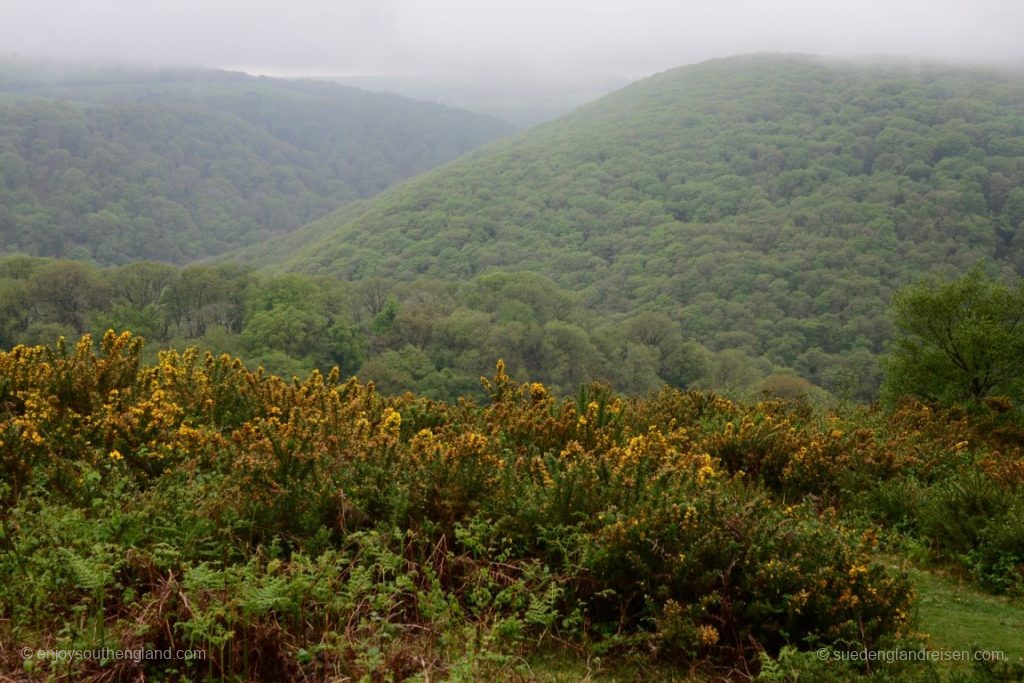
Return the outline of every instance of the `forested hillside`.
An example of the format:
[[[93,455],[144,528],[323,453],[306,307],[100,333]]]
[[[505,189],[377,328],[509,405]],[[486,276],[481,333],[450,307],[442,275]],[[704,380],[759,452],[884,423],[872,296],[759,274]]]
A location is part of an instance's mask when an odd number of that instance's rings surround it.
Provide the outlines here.
[[[667,72],[632,85],[563,118],[503,141],[246,253],[257,264],[357,280],[373,275],[407,283],[423,277],[447,282],[471,280],[491,271],[532,271],[553,281],[575,304],[613,329],[641,311],[665,315],[691,340],[775,367],[788,367],[831,389],[851,380],[869,396],[874,357],[891,333],[886,310],[892,291],[926,273],[986,263],[1006,272],[1024,272],[1024,77],[1021,73],[896,62],[857,64],[787,56],[753,56],[712,61]],[[502,335],[503,355],[514,369],[529,363],[534,334],[559,316],[521,299],[494,303],[496,322],[514,324]],[[407,329],[403,345],[425,350],[434,368],[473,366],[469,356],[453,359],[428,315],[414,333]],[[602,363],[624,364],[640,352],[623,344],[593,353]],[[834,368],[854,365],[841,381]]]
[[[94,259],[102,263],[119,263],[142,258],[182,263],[253,243],[298,227],[354,199],[371,196],[398,181],[437,166],[511,130],[511,125],[493,118],[395,96],[374,94],[332,84],[251,77],[213,70],[50,70],[10,63],[0,66],[0,250]]]

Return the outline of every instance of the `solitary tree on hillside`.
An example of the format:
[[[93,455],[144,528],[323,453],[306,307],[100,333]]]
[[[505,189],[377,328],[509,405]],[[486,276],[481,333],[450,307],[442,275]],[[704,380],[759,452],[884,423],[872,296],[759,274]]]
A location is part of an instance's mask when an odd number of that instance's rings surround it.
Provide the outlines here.
[[[893,320],[899,335],[892,345],[885,361],[886,377],[883,391],[891,400],[907,394],[942,403],[970,402],[997,395],[1021,398],[1024,394],[1024,280],[1010,286],[991,278],[980,268],[975,268],[960,278],[949,282],[927,280],[903,290],[894,297]]]

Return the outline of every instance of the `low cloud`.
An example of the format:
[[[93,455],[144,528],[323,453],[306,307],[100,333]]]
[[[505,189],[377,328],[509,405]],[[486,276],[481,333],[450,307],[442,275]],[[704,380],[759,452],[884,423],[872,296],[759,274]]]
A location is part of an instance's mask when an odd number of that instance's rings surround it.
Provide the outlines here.
[[[707,58],[760,51],[803,52],[833,55],[915,55],[957,61],[1006,62],[1024,60],[1024,3],[1019,0],[840,0],[693,0],[569,1],[395,0],[175,0],[1,0],[0,43],[8,56],[204,65],[286,74],[536,75],[540,76],[608,73],[639,76]]]

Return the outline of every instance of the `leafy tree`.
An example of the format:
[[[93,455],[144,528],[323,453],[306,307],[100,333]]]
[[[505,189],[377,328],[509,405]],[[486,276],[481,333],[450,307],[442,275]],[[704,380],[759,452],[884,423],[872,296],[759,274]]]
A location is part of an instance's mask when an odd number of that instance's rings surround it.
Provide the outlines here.
[[[262,348],[278,350],[294,357],[311,357],[318,358],[326,355],[328,320],[324,315],[286,304],[282,304],[258,313],[252,317],[242,335],[244,341],[254,350]]]
[[[356,310],[360,313],[364,311],[370,318],[374,318],[380,314],[388,303],[391,296],[390,289],[392,284],[386,279],[373,277],[362,281],[357,289],[356,295],[359,306]]]
[[[883,392],[890,401],[907,394],[942,403],[974,402],[989,396],[1002,395],[1021,398],[1024,394],[1024,280],[1011,286],[989,277],[981,267],[976,267],[960,278],[945,282],[927,279],[898,293],[894,299],[893,318],[898,334],[884,362],[886,373]]]
[[[695,382],[707,371],[705,359],[696,346],[683,341],[679,325],[665,314],[645,312],[637,315],[627,321],[624,327],[626,338],[634,343],[650,347],[656,351],[656,361],[655,370],[662,382],[677,388],[685,388]]]
[[[85,316],[88,311],[105,305],[109,298],[109,291],[105,283],[92,268],[82,262],[58,260],[47,264],[34,271],[28,281],[28,296],[43,309],[45,315],[53,322],[70,326],[80,333],[85,330]]]
[[[8,278],[0,277],[0,344],[6,347],[12,346],[15,342],[15,332],[27,323],[29,308],[25,305],[26,297],[26,289],[23,281]]]
[[[136,308],[142,308],[159,303],[164,293],[174,280],[178,272],[175,267],[164,263],[145,261],[138,261],[116,269],[110,274],[109,278],[115,297]]]
[[[408,345],[399,350],[388,350],[371,359],[361,366],[358,376],[365,381],[372,381],[385,393],[397,394],[416,386],[416,383],[432,373],[434,368],[427,354],[421,349]]]
[[[26,280],[34,271],[49,262],[45,258],[29,256],[22,254],[16,254],[0,259],[0,277]]]
[[[126,330],[149,341],[164,339],[166,327],[164,322],[164,318],[157,306],[153,304],[148,304],[142,307],[136,307],[124,304],[116,304],[108,311],[98,312],[92,316],[91,327],[98,332],[112,329],[119,332]]]
[[[701,384],[706,387],[712,387],[733,390],[749,389],[762,380],[764,374],[755,361],[741,351],[734,349],[728,349],[715,354],[710,358],[707,373]]]
[[[764,378],[759,385],[760,391],[766,396],[791,400],[805,399],[813,393],[814,388],[812,384],[805,379],[787,373],[775,373]]]

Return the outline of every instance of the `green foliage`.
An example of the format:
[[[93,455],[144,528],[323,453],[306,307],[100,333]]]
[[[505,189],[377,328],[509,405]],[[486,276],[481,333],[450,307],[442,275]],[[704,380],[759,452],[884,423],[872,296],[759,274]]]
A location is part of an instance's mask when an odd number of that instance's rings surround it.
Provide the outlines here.
[[[122,72],[101,70],[92,74],[52,78],[30,73],[15,80],[0,79],[0,247],[0,251],[22,251],[47,256],[95,259],[104,264],[146,259],[183,263],[253,243],[298,227],[333,210],[346,201],[370,196],[402,179],[430,169],[512,129],[499,120],[427,103],[327,84],[260,78],[212,70]]]
[[[85,315],[88,310],[103,307],[110,295],[105,284],[95,271],[83,263],[75,261],[53,261],[41,266],[33,271],[27,282],[26,293],[30,301],[54,322],[72,327],[80,334],[85,328]]]
[[[854,64],[791,56],[752,56],[717,60],[673,70],[633,84],[556,121],[532,129],[395,188],[356,209],[343,210],[285,237],[244,252],[259,264],[357,279],[371,274],[408,284],[426,276],[451,283],[482,278],[470,308],[492,310],[500,325],[522,324],[527,330],[506,328],[503,339],[528,338],[531,325],[567,321],[550,295],[544,306],[526,310],[545,277],[572,296],[573,305],[608,323],[608,336],[618,343],[634,315],[658,314],[670,318],[685,340],[696,340],[713,352],[735,351],[754,362],[724,378],[752,389],[779,367],[791,369],[813,384],[858,401],[874,397],[880,377],[874,359],[893,332],[885,310],[893,291],[943,267],[963,271],[981,260],[1024,274],[1020,224],[1024,178],[1024,83],[1017,72],[894,63]],[[563,370],[612,379],[621,387],[644,392],[664,380],[677,387],[694,381],[692,371],[675,375],[663,349],[631,339],[613,353],[592,338],[612,369],[636,365],[638,371],[614,378],[597,363]],[[538,378],[536,365],[502,353],[512,370]],[[496,294],[512,300],[491,307]],[[504,284],[513,272],[519,283]]]
[[[894,342],[886,361],[885,391],[892,400],[908,394],[943,403],[977,402],[989,396],[1008,396],[1019,400],[1024,397],[1024,293],[1024,279],[1011,287],[987,276],[981,268],[975,268],[957,280],[944,282],[927,280],[901,291],[894,299],[894,323],[899,335]]]
[[[398,394],[409,390],[438,399],[454,400],[461,396],[482,396],[478,379],[502,356],[519,379],[538,378],[562,395],[573,395],[582,384],[597,379],[615,383],[631,394],[646,394],[663,387],[718,386],[743,389],[754,386],[768,368],[742,356],[729,362],[731,373],[719,372],[731,353],[711,354],[684,335],[678,324],[663,314],[641,313],[624,318],[625,335],[618,326],[577,307],[574,297],[547,279],[531,274],[494,272],[458,286],[426,278],[410,284],[378,279],[349,284],[327,276],[261,274],[237,263],[180,267],[144,261],[100,270],[85,263],[13,256],[0,259],[0,307],[7,314],[0,324],[0,335],[10,343],[50,343],[61,336],[72,338],[83,328],[100,337],[106,330],[132,329],[148,340],[152,359],[158,348],[183,348],[194,343],[217,354],[228,353],[278,375],[304,377],[315,367],[325,372],[337,365],[342,373],[375,381],[384,392]]]
[[[876,538],[883,535],[890,551],[914,543],[995,591],[1019,592],[1024,564],[1024,432],[1000,402],[987,413],[941,410],[908,401],[892,412],[820,413],[806,403],[774,399],[748,404],[667,388],[647,399],[623,399],[600,385],[560,402],[541,384],[512,382],[502,365],[484,385],[485,402],[448,404],[409,395],[389,398],[336,372],[290,381],[248,371],[232,357],[164,352],[157,366],[142,367],[139,340],[108,332],[95,350],[87,337],[73,348],[18,347],[0,356],[0,571],[13,578],[0,587],[5,642],[62,647],[167,647],[172,640],[208,653],[207,660],[174,664],[181,675],[268,678],[425,675],[507,677],[537,644],[567,643],[591,656],[652,658],[656,665],[735,667],[774,680],[871,674],[884,679],[939,672],[896,662],[877,666],[816,658],[819,647],[838,652],[925,646],[911,639],[911,592],[906,576],[889,568]],[[149,665],[125,663],[109,670],[78,662],[74,676],[150,674]],[[405,348],[397,359],[410,374],[431,372],[422,352]],[[303,291],[301,279],[290,276],[264,291]],[[288,296],[274,294],[258,306],[287,305]]]
[[[389,391],[411,390],[440,398],[479,393],[475,381],[500,356],[516,379],[536,379],[567,396],[590,380],[606,381],[630,393],[645,394],[664,386],[727,389],[738,394],[820,398],[875,399],[882,378],[877,359],[894,330],[884,306],[896,289],[941,268],[961,270],[982,261],[1019,273],[1024,149],[1020,148],[1022,88],[1016,74],[986,70],[829,62],[805,58],[764,56],[711,61],[638,82],[559,121],[534,129],[275,240],[261,240],[288,222],[251,214],[266,197],[309,197],[307,176],[282,177],[280,166],[247,181],[244,200],[200,217],[175,194],[157,208],[191,246],[216,235],[203,254],[260,239],[247,255],[257,262],[321,275],[314,280],[258,278],[232,266],[190,266],[177,275],[149,262],[106,277],[111,298],[78,304],[33,306],[32,261],[12,263],[0,279],[0,334],[7,343],[49,341],[48,335],[129,327],[176,349],[195,341],[289,375],[332,366],[376,380]],[[166,74],[141,106],[158,107],[171,97],[195,113],[213,107],[234,123],[228,141],[257,130],[302,152],[301,158],[331,164],[330,178],[356,169],[336,161],[356,138],[344,132],[363,123],[337,109],[349,94],[385,122],[384,101],[331,87],[210,74],[187,87],[180,75]],[[112,206],[96,210],[80,241],[138,238],[144,246],[164,249],[144,210],[159,195],[151,188],[128,202],[131,231]],[[87,146],[80,117],[115,106],[83,86],[57,83],[34,91],[90,101],[89,106],[39,120],[41,140]],[[209,159],[208,174],[226,173],[233,188],[261,166],[254,160],[225,169],[224,148],[212,147],[196,157],[184,139],[175,143],[188,170]],[[74,193],[106,176],[68,161],[53,184]],[[8,191],[30,199],[40,181],[21,177],[36,163],[12,163]],[[177,127],[157,117],[143,128],[146,144]],[[34,214],[40,240],[53,233],[54,216]],[[202,190],[232,194],[224,184],[201,183]],[[223,233],[218,226],[244,218],[245,225]],[[417,156],[422,150],[402,137],[403,150]],[[213,125],[195,133],[199,141],[221,129]],[[109,86],[123,96],[132,86],[118,81]],[[195,210],[222,206],[219,195]],[[135,134],[134,118],[117,128]],[[137,156],[158,163],[142,149]]]
[[[291,381],[248,371],[231,357],[164,352],[155,366],[142,367],[139,339],[107,332],[96,350],[86,336],[72,348],[18,347],[0,355],[1,572],[13,579],[0,586],[3,642],[51,649],[113,647],[199,649],[206,658],[159,663],[163,675],[244,679],[453,677],[507,678],[537,644],[563,642],[584,652],[613,656],[643,653],[668,663],[744,668],[763,650],[775,656],[784,646],[872,647],[907,630],[911,591],[905,576],[875,561],[872,537],[809,500],[795,505],[782,500],[757,476],[732,475],[723,460],[708,454],[735,440],[732,421],[749,412],[784,418],[784,403],[743,407],[713,395],[667,389],[651,399],[626,401],[601,385],[587,388],[574,400],[557,401],[542,384],[516,385],[501,365],[484,387],[490,402],[447,404],[407,395],[391,399],[337,372]],[[77,678],[148,676],[157,672],[152,663],[81,661],[64,672]],[[57,666],[38,661],[38,673],[59,675]]]

